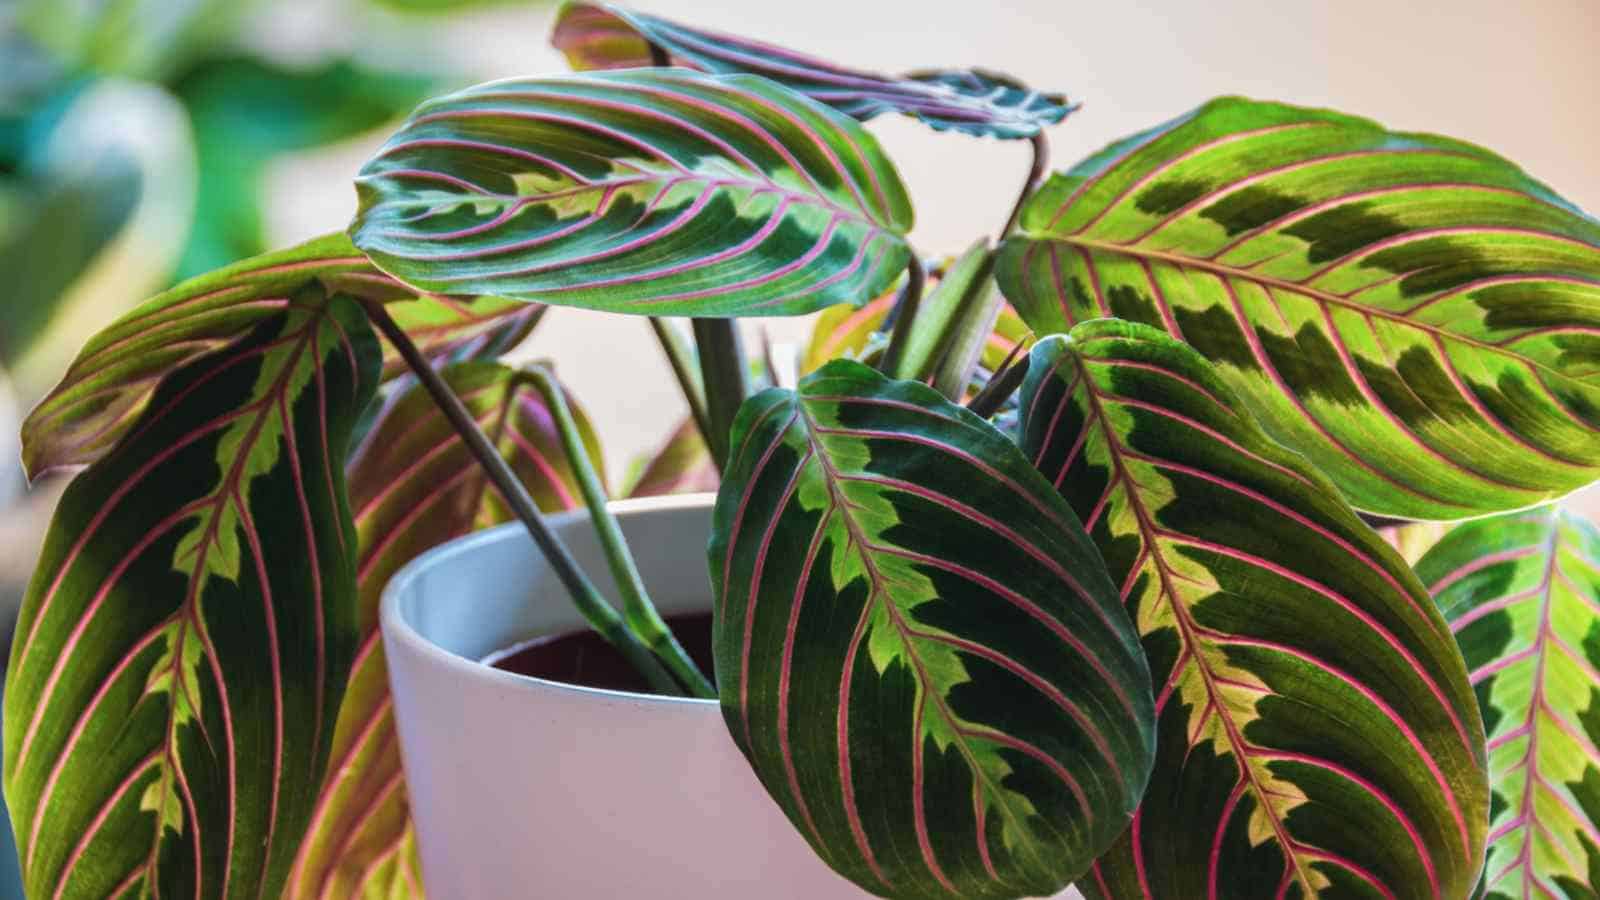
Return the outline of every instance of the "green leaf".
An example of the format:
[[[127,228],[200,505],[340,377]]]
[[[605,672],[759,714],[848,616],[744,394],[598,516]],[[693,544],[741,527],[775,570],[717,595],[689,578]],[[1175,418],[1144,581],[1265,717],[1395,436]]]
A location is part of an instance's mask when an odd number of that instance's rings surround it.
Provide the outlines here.
[[[19,841],[27,893],[35,897],[275,897],[282,888],[327,762],[337,712],[356,644],[355,542],[341,468],[352,422],[373,393],[379,350],[357,303],[311,287],[266,317],[244,336],[187,363],[162,382],[132,430],[70,485],[60,503],[19,619],[5,690],[5,794]]]
[[[1487,728],[1492,804],[1488,856],[1480,896],[1521,900],[1592,900],[1600,880],[1600,649],[1600,529],[1574,514],[1550,507],[1457,525],[1417,563],[1417,575],[1430,587],[1465,656]]]
[[[1315,469],[1266,437],[1210,363],[1156,328],[1102,319],[1036,345],[1023,393],[1022,448],[1083,517],[1142,636],[1156,689],[1158,759],[1134,824],[1078,887],[1102,898],[1282,897],[1462,898],[1482,864],[1488,804],[1481,723],[1460,653],[1425,591],[1395,553],[1361,521]]]
[[[438,293],[479,293],[615,312],[712,317],[802,314],[839,302],[859,303],[885,289],[907,264],[911,210],[896,171],[871,136],[851,120],[764,79],[745,76],[712,77],[683,70],[634,71],[489,83],[425,103],[362,171],[357,183],[361,205],[350,233],[380,267],[410,284]]]
[[[714,649],[724,715],[734,739],[788,817],[830,866],[873,893],[896,897],[1011,897],[1053,894],[1078,875],[1125,827],[1145,784],[1151,753],[1151,698],[1146,665],[1098,556],[1069,508],[1001,433],[920,383],[891,381],[860,363],[837,360],[803,381],[798,392],[770,389],[747,402],[735,425],[735,448],[716,503],[709,557],[715,596]]]
[[[23,462],[31,478],[60,467],[88,464],[102,457],[132,427],[164,376],[226,345],[289,308],[294,291],[320,281],[331,289],[388,302],[397,321],[416,329],[419,340],[433,360],[498,354],[526,334],[539,314],[538,309],[498,298],[450,299],[417,294],[372,267],[344,234],[317,238],[294,248],[256,257],[182,283],[144,303],[88,340],[58,385],[32,411],[22,425]],[[385,377],[395,377],[404,367],[391,349],[384,362]]]
[[[292,871],[290,897],[422,897],[421,881],[377,619],[380,591],[402,565],[447,540],[514,519],[452,427],[420,386],[415,386],[387,407],[349,465],[350,493],[359,545],[357,561],[359,644],[333,741],[330,767]],[[491,362],[465,362],[443,369],[442,375],[544,511],[571,509],[581,503],[577,481],[564,455],[559,435],[539,396],[517,371]],[[600,467],[600,449],[582,409],[573,410],[595,466]]]
[[[1001,288],[1040,334],[1065,331],[1078,321],[1109,315],[1163,327],[1211,359],[1270,435],[1309,457],[1362,511],[1409,518],[1454,519],[1534,505],[1600,478],[1600,226],[1498,155],[1448,138],[1391,132],[1370,121],[1328,112],[1225,97],[1172,122],[1113,145],[1046,183],[1024,208],[1020,234],[1006,240],[996,267]]]
[[[267,250],[262,220],[262,177],[271,160],[282,154],[311,149],[361,134],[403,115],[430,93],[434,80],[412,74],[375,71],[342,59],[310,68],[281,67],[246,57],[209,59],[186,73],[172,88],[190,112],[198,157],[199,186],[196,219],[177,271],[179,279],[200,274]]]
[[[700,30],[611,4],[568,2],[559,13],[551,41],[577,70],[636,68],[655,64],[654,46],[673,64],[711,73],[748,73],[770,78],[863,121],[887,112],[905,112],[937,130],[951,130],[977,136],[1025,139],[1062,120],[1076,108],[1060,95],[1040,93],[1006,75],[977,69],[913,72],[898,77],[851,69],[759,41]]]

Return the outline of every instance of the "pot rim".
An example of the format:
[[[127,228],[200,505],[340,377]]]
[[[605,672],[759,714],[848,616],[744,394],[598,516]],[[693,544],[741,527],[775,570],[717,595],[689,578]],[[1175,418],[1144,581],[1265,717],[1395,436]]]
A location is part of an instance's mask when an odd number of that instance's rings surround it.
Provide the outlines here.
[[[447,650],[420,633],[401,611],[401,598],[426,571],[445,560],[475,553],[483,546],[503,541],[526,532],[521,522],[511,522],[452,539],[417,556],[397,572],[381,591],[379,613],[380,627],[385,644],[400,644],[425,658],[430,665],[441,667],[464,677],[484,680],[513,689],[560,693],[576,698],[589,697],[646,706],[718,707],[720,700],[652,694],[593,687],[509,672]],[[690,493],[610,501],[609,508],[621,517],[661,511],[714,505],[715,493]],[[588,509],[580,508],[544,516],[547,523],[556,531],[589,517]],[[541,555],[538,565],[545,565]]]

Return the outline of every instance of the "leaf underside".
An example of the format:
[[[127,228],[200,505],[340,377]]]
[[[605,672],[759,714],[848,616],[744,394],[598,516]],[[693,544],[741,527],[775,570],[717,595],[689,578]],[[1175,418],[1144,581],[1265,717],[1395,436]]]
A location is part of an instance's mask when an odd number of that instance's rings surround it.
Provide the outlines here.
[[[980,70],[923,71],[897,77],[850,69],[759,41],[700,30],[610,4],[574,2],[562,7],[551,40],[575,70],[604,70],[653,66],[652,44],[673,64],[717,74],[748,73],[768,78],[863,121],[891,111],[911,115],[936,129],[1000,138],[1027,138],[1062,120],[1076,108],[1062,96],[1035,91],[1006,75]]]
[[[714,630],[718,682],[729,729],[771,794],[826,862],[864,888],[890,897],[1051,895],[1073,878],[1124,828],[1144,784],[1150,754],[1150,692],[1143,658],[1098,557],[1070,511],[999,431],[920,384],[892,381],[859,363],[837,360],[803,381],[798,393],[771,389],[746,402],[735,425],[735,445],[716,506],[709,559],[717,603]]]
[[[341,469],[352,424],[377,384],[379,349],[356,302],[312,288],[298,292],[233,342],[184,363],[157,387],[124,436],[69,486],[58,508],[20,617],[5,690],[5,793],[19,841],[27,894],[36,897],[273,897],[281,890],[323,772],[356,639],[355,543]]]
[[[1077,886],[1100,898],[1427,898],[1464,896],[1482,863],[1487,802],[1480,721],[1462,663],[1445,626],[1410,570],[1343,502],[1326,479],[1261,433],[1209,362],[1156,328],[1102,319],[1036,345],[1022,396],[1022,448],[1082,517],[1140,631],[1156,687],[1157,757],[1149,786],[1131,827]]]
[[[1393,133],[1372,122],[1328,112],[1225,97],[1168,124],[1116,143],[1070,170],[1051,177],[1026,205],[1019,234],[1005,241],[996,269],[1001,288],[1038,333],[1066,332],[1077,321],[1112,316],[1162,327],[1210,359],[1271,435],[1307,456],[1360,509],[1385,516],[1454,519],[1534,505],[1600,478],[1600,226],[1498,155],[1436,136]]]
[[[318,282],[329,289],[383,301],[429,357],[438,360],[498,355],[515,344],[532,328],[543,308],[494,297],[447,298],[415,293],[373,267],[343,234],[317,238],[295,247],[249,259],[184,282],[142,304],[89,339],[60,382],[31,412],[22,425],[23,463],[32,478],[52,470],[91,463],[107,453],[142,414],[161,380],[173,371],[223,347],[290,308],[295,291]],[[397,377],[405,368],[392,349],[385,347],[383,378]]]
[[[1600,532],[1588,521],[1553,507],[1464,523],[1448,534],[1416,564],[1418,576],[1431,588],[1464,653],[1486,725],[1492,799],[1488,856],[1478,896],[1506,900],[1594,900],[1600,881],[1600,635]]]
[[[712,316],[804,314],[838,302],[859,303],[885,289],[907,264],[911,211],[898,175],[870,134],[852,120],[761,78],[709,75],[674,69],[626,71],[489,83],[425,103],[363,170],[357,182],[361,205],[350,233],[380,267],[411,285],[447,294],[481,294],[635,314]]]
[[[333,739],[331,766],[292,871],[290,897],[423,897],[414,830],[410,818],[377,619],[380,592],[399,568],[425,551],[455,537],[515,519],[467,449],[420,385],[388,406],[349,464],[350,494],[359,548],[357,560],[359,645]],[[490,362],[465,362],[446,367],[440,375],[461,400],[544,512],[576,508],[582,497],[552,419],[538,394],[516,370]],[[582,408],[573,409],[593,464],[601,471],[599,448]]]

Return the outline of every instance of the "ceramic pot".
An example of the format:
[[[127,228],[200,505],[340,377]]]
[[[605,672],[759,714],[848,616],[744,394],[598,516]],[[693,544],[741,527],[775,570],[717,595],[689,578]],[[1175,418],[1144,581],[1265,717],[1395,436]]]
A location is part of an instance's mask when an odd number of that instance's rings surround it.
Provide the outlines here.
[[[481,662],[492,653],[535,637],[586,628],[556,577],[518,524],[470,535],[435,549],[409,564],[388,584],[381,606],[381,625],[411,806],[428,896],[434,900],[579,900],[644,896],[692,900],[843,900],[870,896],[824,866],[770,798],[728,735],[716,702],[602,690],[512,674]],[[710,494],[618,502],[614,507],[653,598],[664,615],[706,612],[711,598],[705,552],[710,526]],[[551,516],[551,524],[607,596],[617,596],[585,512]]]

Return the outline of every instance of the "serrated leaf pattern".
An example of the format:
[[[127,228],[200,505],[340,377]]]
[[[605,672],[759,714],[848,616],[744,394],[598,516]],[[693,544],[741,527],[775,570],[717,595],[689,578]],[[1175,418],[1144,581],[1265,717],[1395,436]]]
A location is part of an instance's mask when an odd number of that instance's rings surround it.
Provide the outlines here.
[[[378,346],[356,302],[311,286],[298,292],[236,340],[183,364],[157,386],[126,434],[70,485],[60,503],[18,623],[5,692],[5,787],[30,896],[46,898],[170,896],[259,897],[281,890],[323,772],[356,639],[354,550],[342,465],[352,424],[377,385]]]
[[[1305,461],[1266,438],[1209,362],[1155,327],[1102,319],[1036,345],[1022,396],[1021,446],[1082,517],[1140,631],[1156,688],[1158,759],[1132,827],[1077,885],[1097,898],[1429,898],[1462,896],[1471,888],[1482,861],[1488,801],[1483,765],[1483,731],[1464,666],[1444,623],[1409,569]]]
[[[890,380],[859,363],[836,360],[805,380],[797,391],[769,390],[746,402],[735,425],[735,446],[715,508],[710,558],[716,606],[714,633],[718,685],[729,730],[778,804],[827,863],[868,890],[888,896],[1016,897],[1055,894],[1123,829],[1143,786],[1151,753],[1149,683],[1133,632],[1093,548],[1065,504],[999,431],[919,383]]]

